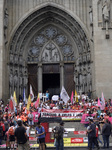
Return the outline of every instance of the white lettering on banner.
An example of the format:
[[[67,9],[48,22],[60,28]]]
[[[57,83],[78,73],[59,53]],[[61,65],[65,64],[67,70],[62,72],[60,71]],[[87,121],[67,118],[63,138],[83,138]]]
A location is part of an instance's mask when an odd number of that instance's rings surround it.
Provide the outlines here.
[[[78,131],[78,134],[82,134],[80,135],[85,134],[86,134],[86,131]]]
[[[55,113],[53,109],[53,111],[49,110],[47,110],[43,109],[43,111],[41,113],[41,117],[56,117],[69,118],[81,118],[83,113],[83,110],[76,111],[70,110],[65,111],[61,110],[62,111],[58,110],[55,110]]]

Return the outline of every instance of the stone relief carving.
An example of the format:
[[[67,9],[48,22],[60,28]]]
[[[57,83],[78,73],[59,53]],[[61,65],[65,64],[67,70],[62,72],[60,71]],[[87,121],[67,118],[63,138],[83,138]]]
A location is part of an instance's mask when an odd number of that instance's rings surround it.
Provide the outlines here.
[[[91,92],[92,88],[92,78],[91,67],[90,54],[89,52],[89,57],[88,59],[84,59],[84,57],[85,55],[85,58],[87,54],[85,53],[83,56],[84,61],[83,59],[83,62],[79,60],[82,60],[82,59],[81,59],[82,55],[79,55],[79,57],[77,59],[75,68],[74,73],[74,79],[76,86],[77,91],[80,92],[78,91],[87,92],[89,89]]]
[[[17,66],[18,62],[18,55],[16,53],[14,56],[14,62]]]
[[[4,13],[4,35],[5,43],[6,45],[8,41],[7,40],[7,35],[8,23],[8,15],[9,17],[7,8],[5,8]]]
[[[13,64],[14,59],[13,61],[14,57],[13,59],[13,53],[11,53],[10,56],[10,64]]]
[[[29,55],[28,54],[28,59],[26,59],[30,62],[34,62],[39,60],[38,58],[40,53],[40,49],[43,49],[44,45],[49,41],[49,42],[53,41],[55,44],[54,46],[56,47],[55,45],[57,45],[63,53],[63,55],[67,56],[66,59],[68,61],[74,61],[74,56],[72,48],[72,44],[71,41],[68,40],[68,37],[57,28],[53,26],[49,26],[45,28],[41,31],[40,30],[38,34],[37,32],[37,36],[35,36],[31,43],[28,53]],[[45,55],[41,57],[43,57],[42,60],[46,62],[50,61],[50,62],[55,61],[53,62],[58,61],[59,61],[59,60],[58,56],[59,57],[57,52],[54,52],[53,57],[54,58],[51,58],[51,56],[52,50],[47,50],[47,46],[46,49],[46,50],[45,54],[42,55]],[[50,60],[52,59],[52,61]],[[36,58],[33,58],[34,57]]]
[[[14,77],[14,87],[17,88],[18,82],[18,74],[17,70],[15,70]]]
[[[58,62],[60,59],[59,53],[57,47],[51,42],[49,43],[48,43],[43,52],[42,57],[42,61],[45,62]]]
[[[76,43],[76,45],[79,45],[79,53],[82,54],[83,54],[83,50],[86,52],[89,48],[88,49],[89,42],[84,42],[87,40],[84,38],[87,38],[83,30],[76,20],[69,15],[65,15],[67,14],[63,11],[59,9],[52,7],[45,7],[44,10],[40,10],[32,14],[27,18],[24,21],[19,27],[17,30],[17,31],[14,36],[10,45],[10,52],[13,52],[13,56],[15,59],[15,47],[17,47],[18,43],[20,43],[22,44],[18,46],[21,48],[16,49],[17,51],[18,57],[17,61],[21,60],[19,58],[20,54],[22,54],[26,44],[28,38],[32,33],[32,32],[36,31],[37,28],[40,28],[47,22],[51,21],[58,26],[59,25],[70,34],[72,35],[74,40]],[[67,53],[63,53],[64,60],[67,61],[74,59],[74,53],[72,52],[72,43],[68,43],[68,38],[66,35],[66,34],[61,33],[56,27],[52,26],[49,29],[49,26],[39,33],[34,37],[33,41],[34,47],[35,46],[42,49],[44,46],[46,42],[50,42],[49,40],[53,41],[55,48],[56,46],[55,50],[51,50],[51,51],[45,47],[45,48],[43,51],[42,56],[44,53],[44,59],[46,54],[46,60],[50,60],[52,62],[53,57],[55,56],[54,60],[57,61],[60,59],[58,48],[62,49],[64,46],[68,48],[65,48],[64,47],[64,52],[67,52]],[[30,51],[30,55],[28,52],[28,62],[39,62],[38,55],[35,55],[35,49],[34,51]],[[80,63],[81,61],[80,65],[79,62],[77,66],[78,71],[76,77],[77,81],[75,82],[79,83],[79,80],[82,85],[82,79],[80,81],[79,79],[79,73],[83,73],[82,69],[84,65],[81,58]],[[44,19],[42,20],[43,17],[45,17],[45,15],[44,13],[42,17],[41,12],[45,11],[46,10],[52,10],[54,11],[50,13],[51,17],[51,18]],[[24,73],[23,77],[24,79],[24,85],[22,85],[27,87],[28,80],[27,75],[27,73]],[[62,14],[62,16],[60,17],[61,21],[53,17],[56,16],[60,16],[59,14]],[[16,63],[17,64],[15,60],[14,60],[13,65],[14,67]],[[77,85],[79,89],[83,86],[81,85],[81,86],[77,84]],[[35,18],[32,22],[30,22],[32,17],[32,19]],[[81,43],[81,35],[83,40]],[[37,24],[32,24],[35,22],[37,22]],[[58,14],[54,13],[55,12],[57,12],[58,10]],[[45,55],[44,51],[45,49],[46,53]],[[27,25],[25,28],[23,27],[26,25]],[[33,26],[32,29],[31,28],[30,30],[31,26]],[[20,65],[19,67],[18,65],[18,71],[19,69]],[[67,47],[67,46],[64,45],[70,45]],[[47,15],[49,16],[49,14],[45,14]],[[45,38],[45,42],[44,40],[43,38]],[[80,78],[82,78],[82,75],[81,76]],[[29,45],[32,46],[33,46],[33,45]],[[70,47],[71,45],[71,48],[69,48]],[[22,46],[22,51],[21,49]],[[70,52],[69,54],[68,51]],[[19,74],[18,77],[20,76]]]

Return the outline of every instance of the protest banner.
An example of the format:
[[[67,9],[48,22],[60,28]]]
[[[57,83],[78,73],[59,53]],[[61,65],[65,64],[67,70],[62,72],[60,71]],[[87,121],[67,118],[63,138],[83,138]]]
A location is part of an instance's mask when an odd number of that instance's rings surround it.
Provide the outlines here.
[[[64,110],[56,109],[58,110],[48,109],[50,110],[46,109],[42,109],[41,113],[41,117],[50,117],[48,118],[55,117],[61,117],[63,119],[68,119],[66,118],[71,119],[81,119],[82,118],[83,110]]]

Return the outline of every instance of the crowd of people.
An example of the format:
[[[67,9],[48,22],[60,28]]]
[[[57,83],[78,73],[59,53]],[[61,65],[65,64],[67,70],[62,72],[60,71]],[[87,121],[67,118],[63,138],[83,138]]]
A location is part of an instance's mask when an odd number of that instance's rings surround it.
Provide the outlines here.
[[[91,150],[93,142],[97,147],[99,150],[99,145],[97,141],[99,140],[99,141],[104,143],[103,147],[109,147],[109,137],[111,134],[111,124],[108,119],[112,117],[112,110],[111,112],[112,103],[111,99],[107,100],[105,100],[105,108],[102,110],[98,105],[98,99],[93,99],[93,100],[88,96],[84,94],[82,96],[78,96],[78,102],[74,97],[74,100],[69,100],[66,104],[63,99],[54,100],[50,99],[49,98],[49,94],[47,94],[47,97],[45,101],[42,100],[42,97],[40,97],[40,101],[38,106],[36,109],[35,105],[36,99],[34,99],[31,103],[29,110],[27,110],[27,104],[24,103],[22,97],[19,100],[18,105],[15,106],[13,111],[10,111],[10,107],[8,102],[5,106],[5,104],[3,100],[1,98],[0,103],[0,145],[2,144],[2,140],[6,140],[6,148],[13,148],[14,150],[15,142],[17,146],[18,144],[18,149],[21,147],[29,149],[29,145],[28,141],[30,128],[34,128],[36,125],[34,121],[33,120],[33,112],[36,112],[40,114],[38,117],[41,117],[41,111],[43,108],[48,109],[55,109],[53,110],[59,109],[64,110],[62,109],[73,110],[79,110],[83,109],[83,114],[88,114],[88,118],[85,118],[89,120],[83,125],[87,128],[87,134],[89,138],[88,143],[88,145],[90,149]],[[38,127],[35,128],[36,133],[41,131],[42,129],[42,133],[38,136],[44,138],[38,142],[43,143],[39,145],[43,148],[43,150],[45,149],[45,132],[43,128],[41,129],[40,123],[38,123]],[[102,135],[103,139],[103,141],[102,142],[98,136],[96,136],[96,126],[98,126],[98,128]],[[19,137],[21,137],[22,134],[25,140],[22,140],[24,139]],[[102,99],[99,99],[101,104],[102,103]],[[19,133],[21,133],[22,132],[21,136]],[[90,114],[95,114],[93,115]],[[91,118],[89,119],[90,116]]]

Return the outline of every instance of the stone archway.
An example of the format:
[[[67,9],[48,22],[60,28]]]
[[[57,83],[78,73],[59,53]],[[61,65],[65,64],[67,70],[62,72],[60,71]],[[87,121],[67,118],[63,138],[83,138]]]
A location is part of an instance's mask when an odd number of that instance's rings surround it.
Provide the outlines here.
[[[68,14],[62,10],[55,7],[49,6],[47,6],[33,13],[23,21],[19,27],[14,35],[10,44],[9,55],[9,65],[10,70],[9,75],[10,73],[9,79],[9,83],[10,95],[15,89],[17,93],[18,94],[22,94],[23,88],[28,89],[28,75],[27,64],[38,64],[38,68],[40,79],[38,85],[39,88],[42,89],[41,77],[42,69],[41,65],[44,63],[59,63],[61,67],[60,72],[62,72],[60,78],[63,79],[64,77],[64,69],[63,71],[64,64],[73,64],[74,67],[75,65],[74,71],[72,67],[72,75],[73,75],[77,91],[81,90],[86,92],[90,89],[91,91],[92,82],[91,75],[92,77],[91,66],[91,56],[90,45],[88,41],[88,39],[85,33],[78,22]],[[54,57],[54,53],[52,56],[50,53],[50,49],[48,48],[53,48],[54,46],[55,52],[55,59]],[[53,27],[55,31],[53,36],[52,38],[52,34],[48,34]],[[64,80],[61,84],[62,85],[64,84]],[[64,68],[67,68],[69,72],[68,66]],[[46,53],[46,57],[45,59],[45,55]]]

